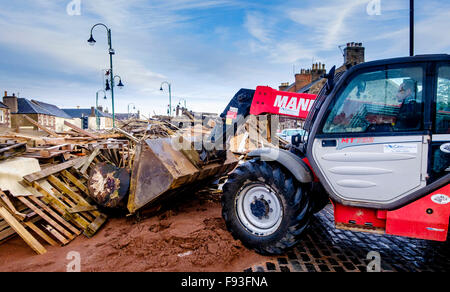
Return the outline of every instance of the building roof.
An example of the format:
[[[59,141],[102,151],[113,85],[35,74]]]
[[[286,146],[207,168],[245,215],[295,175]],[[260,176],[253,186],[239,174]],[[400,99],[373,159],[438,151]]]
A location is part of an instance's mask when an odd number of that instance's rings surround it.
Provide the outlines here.
[[[135,113],[126,114],[124,113],[115,113],[115,119],[118,120],[128,120],[130,118],[138,119],[139,118],[139,114]]]
[[[9,107],[2,102],[0,100],[0,108],[10,109],[9,108]]]
[[[63,109],[64,112],[71,117],[74,118],[90,117],[92,112],[92,109],[88,108],[89,109]],[[105,117],[112,118],[112,115],[99,110],[95,109],[96,113],[99,117]]]
[[[69,115],[59,108],[57,106],[39,101],[33,100],[31,100],[32,103],[37,105],[49,112],[50,114],[54,116],[63,118],[67,119],[71,119],[71,117]]]
[[[35,114],[54,115],[45,109],[41,107],[37,104],[33,103],[29,100],[24,98],[17,98],[18,108],[18,114]]]

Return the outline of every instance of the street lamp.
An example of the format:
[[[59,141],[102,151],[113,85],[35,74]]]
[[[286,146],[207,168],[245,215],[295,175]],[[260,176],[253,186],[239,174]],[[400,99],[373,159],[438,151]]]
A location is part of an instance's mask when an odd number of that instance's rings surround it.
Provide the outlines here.
[[[110,58],[110,80],[111,84],[110,88],[111,90],[112,104],[113,125],[114,129],[115,127],[115,117],[114,96],[114,82],[113,67],[113,63],[112,58],[115,53],[114,49],[112,48],[111,31],[106,25],[102,23],[99,23],[94,25],[91,29],[90,37],[88,41],[89,45],[94,46],[96,42],[94,38],[93,37],[93,32],[94,28],[98,26],[102,26],[106,29],[107,33],[109,49],[108,54],[109,52]],[[106,89],[109,85],[107,81],[106,87]]]
[[[100,130],[100,118],[98,114],[98,101],[99,93],[102,92],[104,93],[104,97],[105,101],[107,99],[106,92],[105,90],[98,90],[96,93],[96,110],[95,110],[97,126],[97,129]]]
[[[181,101],[184,101],[184,108],[187,109],[186,102],[187,104],[186,99],[182,98],[179,100],[179,104],[181,104]]]
[[[165,81],[161,83],[160,91],[163,91],[163,86],[165,83],[168,87],[169,91],[169,117],[173,116],[172,115],[171,99],[172,99],[171,87],[171,83],[170,83],[166,81]]]
[[[135,104],[134,103],[130,103],[129,105],[128,103],[128,119],[130,119],[130,105],[133,105],[133,110],[136,110]]]

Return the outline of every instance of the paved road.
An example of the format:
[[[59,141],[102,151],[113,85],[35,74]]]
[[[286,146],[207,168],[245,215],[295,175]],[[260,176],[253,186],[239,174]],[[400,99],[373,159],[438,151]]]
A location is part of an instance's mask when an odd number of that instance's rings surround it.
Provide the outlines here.
[[[366,259],[369,252],[374,251],[381,255],[381,270],[387,272],[400,272],[409,271],[413,272],[426,271],[450,272],[450,241],[444,242],[436,242],[385,235],[377,235],[365,233],[339,230],[335,229],[334,224],[332,207],[328,206],[323,211],[316,215],[309,230],[300,244],[285,255],[270,259],[266,262],[257,264],[246,270],[246,272],[270,272],[274,271],[283,272],[365,272],[370,261]]]

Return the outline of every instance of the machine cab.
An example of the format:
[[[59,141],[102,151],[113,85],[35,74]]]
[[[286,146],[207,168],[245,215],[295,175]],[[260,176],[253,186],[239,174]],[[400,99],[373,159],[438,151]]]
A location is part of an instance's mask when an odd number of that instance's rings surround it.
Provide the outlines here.
[[[314,171],[332,198],[337,202],[347,205],[389,210],[398,208],[440,187],[449,183],[450,159],[450,55],[430,55],[371,62],[352,67],[341,79],[323,102],[312,126],[307,148],[307,155]]]

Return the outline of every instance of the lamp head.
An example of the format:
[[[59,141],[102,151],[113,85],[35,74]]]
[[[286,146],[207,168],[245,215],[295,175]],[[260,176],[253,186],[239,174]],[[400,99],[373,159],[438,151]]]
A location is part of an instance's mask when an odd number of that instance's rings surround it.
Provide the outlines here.
[[[109,82],[107,79],[106,82],[105,90],[108,91],[111,89],[110,86]]]
[[[124,86],[124,83],[123,85],[121,78],[119,81],[119,84],[117,85],[121,90]]]
[[[96,42],[95,39],[94,40],[92,33],[88,41],[89,45],[94,46]]]

